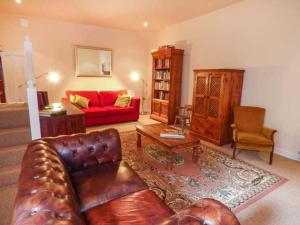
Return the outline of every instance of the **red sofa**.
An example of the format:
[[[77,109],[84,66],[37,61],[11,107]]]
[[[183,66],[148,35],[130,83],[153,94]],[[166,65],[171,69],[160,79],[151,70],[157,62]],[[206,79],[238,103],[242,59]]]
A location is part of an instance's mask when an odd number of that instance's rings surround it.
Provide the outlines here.
[[[86,126],[91,126],[107,124],[124,122],[131,121],[137,121],[139,118],[140,102],[140,98],[133,98],[129,107],[115,107],[114,104],[119,94],[127,94],[127,90],[125,88],[124,90],[112,91],[77,91],[67,90],[66,93],[67,98],[61,99],[64,101],[69,101],[69,97],[71,94],[74,95],[76,94],[90,99],[89,108],[81,109],[85,114],[85,120]]]

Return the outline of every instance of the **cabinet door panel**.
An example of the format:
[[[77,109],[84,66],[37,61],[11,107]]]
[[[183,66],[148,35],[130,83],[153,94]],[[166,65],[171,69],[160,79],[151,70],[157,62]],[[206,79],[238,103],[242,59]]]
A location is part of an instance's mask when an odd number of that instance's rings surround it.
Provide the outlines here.
[[[208,74],[206,73],[199,73],[198,75],[197,73],[196,80],[196,95],[206,96],[207,94],[207,84]]]
[[[220,73],[211,73],[209,79],[209,89],[208,93],[207,110],[207,117],[217,119],[219,118],[220,110],[220,100],[222,88],[222,74]]]
[[[161,112],[160,107],[161,109],[160,105],[160,101],[157,101],[153,100],[152,103],[152,114],[158,116],[160,115],[160,110]]]
[[[67,121],[67,134],[81,133],[85,133],[84,117],[81,115],[77,116],[73,115],[74,116],[68,116]]]
[[[68,134],[67,129],[66,122],[66,118],[62,116],[63,117],[59,117],[59,116],[54,119],[52,119],[51,123],[54,136],[61,135],[66,135]]]
[[[208,117],[217,118],[218,118],[219,114],[219,101],[218,99],[214,99],[210,98],[208,101],[207,113]]]
[[[161,102],[160,109],[160,117],[168,119],[169,105],[167,102]]]
[[[204,118],[196,116],[193,116],[192,121],[192,125],[191,129],[196,132],[202,135],[204,135],[206,127],[205,128],[206,122],[206,120]]]
[[[206,117],[207,100],[208,88],[208,80],[209,74],[207,73],[197,73],[195,77],[194,96],[193,110],[195,115],[202,117]]]

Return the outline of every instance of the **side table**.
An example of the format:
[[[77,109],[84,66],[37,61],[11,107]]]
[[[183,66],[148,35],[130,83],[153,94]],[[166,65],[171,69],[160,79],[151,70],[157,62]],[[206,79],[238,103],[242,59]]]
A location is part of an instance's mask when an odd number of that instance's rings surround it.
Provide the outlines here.
[[[62,135],[68,135],[76,133],[84,133],[86,132],[85,121],[85,116],[83,112],[75,106],[70,103],[61,103],[63,108],[68,112],[64,115],[52,116],[53,117],[40,116],[41,136],[44,137],[52,137]]]

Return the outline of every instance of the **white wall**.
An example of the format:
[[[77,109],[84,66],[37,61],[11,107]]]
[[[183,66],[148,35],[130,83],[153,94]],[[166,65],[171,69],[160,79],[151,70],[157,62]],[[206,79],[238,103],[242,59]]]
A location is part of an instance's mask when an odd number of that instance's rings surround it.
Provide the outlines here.
[[[15,15],[0,13],[0,41],[1,49],[5,51],[23,51],[23,40],[26,33],[31,37],[33,46],[33,56],[36,76],[56,69],[61,75],[61,81],[57,84],[50,84],[46,78],[38,80],[37,85],[37,90],[44,90],[48,91],[50,101],[59,101],[61,97],[65,97],[65,90],[69,89],[78,90],[114,90],[122,88],[137,89],[136,94],[141,95],[141,83],[137,84],[133,82],[129,79],[130,73],[134,70],[139,72],[142,77],[146,77],[149,51],[148,43],[145,39],[149,38],[141,33],[99,27],[46,19],[31,17],[25,17],[29,22],[29,28],[21,28],[19,20],[23,17]],[[74,45],[81,45],[108,48],[113,48],[113,67],[112,78],[95,78],[75,77]]]
[[[242,98],[242,105],[253,105],[266,107],[266,125],[279,130],[276,136],[276,152],[295,159],[299,159],[300,141],[300,43],[300,0],[248,0],[191,20],[166,28],[159,34],[158,41],[154,42],[152,47],[164,44],[173,44],[185,50],[182,89],[182,103],[192,102],[193,69],[204,68],[237,68],[246,70]]]

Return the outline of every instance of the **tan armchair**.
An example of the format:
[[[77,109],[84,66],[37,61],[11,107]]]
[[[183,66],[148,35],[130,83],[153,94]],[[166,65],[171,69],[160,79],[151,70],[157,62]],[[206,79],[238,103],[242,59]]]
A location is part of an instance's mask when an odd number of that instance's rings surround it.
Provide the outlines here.
[[[274,143],[273,137],[276,131],[276,130],[264,127],[262,126],[264,125],[265,109],[264,108],[245,106],[239,106],[234,108],[234,122],[231,126],[233,129],[233,158],[235,158],[236,153],[236,149],[258,151],[269,152],[270,154],[269,164],[272,164],[273,159]]]

